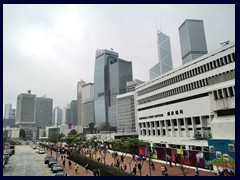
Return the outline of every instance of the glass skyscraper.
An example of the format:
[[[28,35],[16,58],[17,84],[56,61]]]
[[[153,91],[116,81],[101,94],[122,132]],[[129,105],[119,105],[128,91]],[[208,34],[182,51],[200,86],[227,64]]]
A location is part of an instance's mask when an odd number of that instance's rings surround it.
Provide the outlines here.
[[[197,58],[203,55],[208,53],[204,29],[203,21],[201,20],[186,19],[183,23],[179,28],[180,43],[181,49],[182,59],[182,63],[184,64]]]
[[[105,50],[97,50],[96,55],[94,75],[94,102],[95,118],[95,122],[97,125],[104,124],[108,124],[112,126],[116,126],[117,122],[116,107],[116,95],[126,92],[126,82],[132,80],[132,63],[118,58],[118,53],[103,49]]]
[[[170,37],[167,35],[159,31],[157,33],[157,39],[158,57],[158,63],[151,68],[149,72],[150,76],[150,79],[152,79],[169,71],[172,70],[173,67],[172,62],[171,48],[170,41]]]

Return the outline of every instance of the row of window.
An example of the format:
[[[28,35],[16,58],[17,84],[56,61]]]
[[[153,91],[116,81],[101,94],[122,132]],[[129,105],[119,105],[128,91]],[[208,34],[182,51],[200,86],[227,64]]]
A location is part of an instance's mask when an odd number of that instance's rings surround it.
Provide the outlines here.
[[[139,123],[139,127],[140,129],[143,128],[153,128],[166,127],[164,126],[168,127],[171,127],[171,125],[175,126],[179,125],[181,126],[188,125],[192,125],[194,123],[195,125],[199,125],[201,124],[200,117],[193,117],[192,119],[190,118],[185,118],[185,122],[183,118],[177,119],[165,120],[157,121],[145,122]]]
[[[207,78],[196,81],[182,86],[180,86],[176,88],[171,89],[167,91],[162,92],[158,94],[144,98],[140,100],[138,100],[138,104],[140,105],[143,104],[160,99],[164,98],[178,94],[182,93],[196,89],[204,87],[208,85],[208,78]]]
[[[183,114],[183,110],[178,110],[180,111],[176,110],[175,112],[175,116],[176,115],[180,114],[178,113]],[[167,112],[167,114],[168,116],[173,115],[174,115],[174,111],[170,111],[172,112]]]
[[[180,81],[185,80],[194,76],[204,73],[213,69],[215,69],[228,64],[235,61],[235,53],[232,53],[220,58],[203,65],[190,70],[181,74],[166,80],[138,92],[138,96],[141,96],[148,93],[156,90],[170,85]]]
[[[235,96],[235,86],[231,87],[220,89],[213,91],[214,98],[215,100],[219,99],[228,98],[226,97],[231,97]]]
[[[163,117],[163,114],[156,114],[158,115],[153,115],[142,117],[139,118],[139,120],[149,119],[154,118]]]

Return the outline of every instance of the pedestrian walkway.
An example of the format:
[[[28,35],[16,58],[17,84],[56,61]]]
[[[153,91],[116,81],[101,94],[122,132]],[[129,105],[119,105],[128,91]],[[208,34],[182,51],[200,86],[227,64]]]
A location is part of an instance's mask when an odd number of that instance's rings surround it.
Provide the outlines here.
[[[148,160],[145,160],[143,164],[142,170],[141,172],[142,176],[163,176],[161,170],[161,166],[164,165],[167,167],[168,175],[171,176],[183,176],[183,174],[179,165],[177,166],[176,167],[173,163],[171,168],[169,164],[169,163],[157,160],[153,160],[155,166],[155,170],[152,170],[151,165],[150,165]],[[66,158],[65,166],[64,170],[66,171],[69,176],[93,176],[93,172],[89,170],[87,172],[83,166],[78,165],[78,170],[76,174],[75,171],[75,163],[73,160],[70,168],[67,161],[70,161]],[[120,162],[120,166],[123,166],[125,163],[127,166],[127,172],[132,172],[133,168],[136,163],[132,158],[131,155],[127,155],[124,160],[124,162]],[[109,151],[106,156],[106,157],[105,161],[107,165],[115,164],[116,158],[115,160],[112,156],[112,151]],[[210,171],[204,169],[198,168],[199,174],[199,176],[216,176],[214,172],[208,172]],[[195,167],[184,166],[185,168],[186,176],[194,176],[195,174]],[[63,160],[62,161],[60,154],[57,159],[59,164],[62,164]],[[96,158],[97,159],[102,159],[102,157],[98,151]],[[56,158],[56,152],[52,150],[52,156]],[[50,150],[45,150],[48,155],[50,155]],[[118,152],[119,159],[122,153]],[[137,174],[140,177],[140,173],[138,169]],[[95,160],[95,156],[94,154],[94,158]],[[103,159],[102,162],[103,164]],[[151,168],[151,173],[150,171]]]

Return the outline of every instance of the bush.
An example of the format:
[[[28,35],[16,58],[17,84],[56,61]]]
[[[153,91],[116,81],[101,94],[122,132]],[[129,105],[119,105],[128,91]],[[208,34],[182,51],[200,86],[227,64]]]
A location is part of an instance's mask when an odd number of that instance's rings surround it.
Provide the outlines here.
[[[101,176],[134,176],[134,175],[121,170],[118,168],[112,166],[106,165],[93,159],[91,159],[87,157],[83,156],[79,154],[72,154],[67,158],[69,159],[84,167],[87,163],[88,164],[89,170],[93,171],[93,169],[100,169],[100,172]]]

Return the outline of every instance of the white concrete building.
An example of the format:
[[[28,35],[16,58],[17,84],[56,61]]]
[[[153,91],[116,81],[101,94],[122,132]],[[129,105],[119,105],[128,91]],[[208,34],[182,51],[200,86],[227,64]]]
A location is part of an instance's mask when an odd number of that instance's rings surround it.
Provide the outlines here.
[[[215,138],[224,138],[235,139],[235,51],[235,42],[219,48],[220,49],[204,55],[177,68],[172,70],[165,74],[136,87],[136,110],[139,132],[139,139],[150,141],[154,143],[165,144],[169,147],[192,149],[197,146],[199,151],[202,147],[208,146],[207,139],[212,136]],[[203,140],[194,140],[197,136]]]

